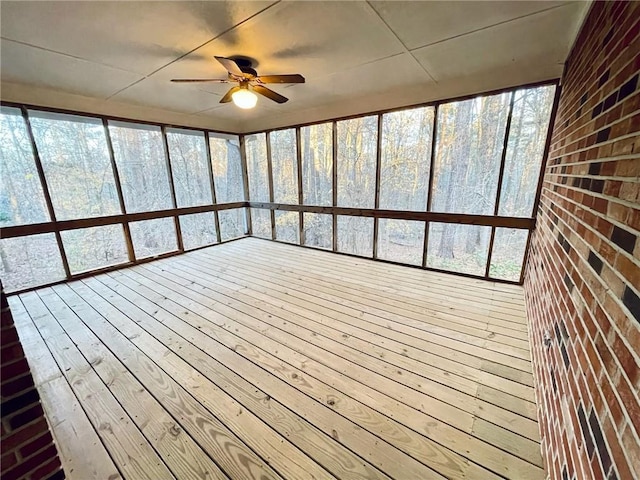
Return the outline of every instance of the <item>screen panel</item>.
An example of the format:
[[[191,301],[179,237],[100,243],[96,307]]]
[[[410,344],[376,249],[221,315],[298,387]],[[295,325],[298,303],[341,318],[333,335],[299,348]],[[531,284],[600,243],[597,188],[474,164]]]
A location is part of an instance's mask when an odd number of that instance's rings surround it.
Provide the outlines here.
[[[274,202],[278,203],[293,204],[298,204],[298,179],[297,158],[296,135],[295,129],[288,129],[275,131],[270,133],[271,151],[273,178]]]
[[[429,228],[427,259],[427,267],[461,273],[484,276],[488,257],[488,250],[491,232],[491,227],[484,226],[431,222]]]
[[[493,215],[495,206],[499,173],[509,108],[510,93],[503,93],[498,95],[477,97],[467,100],[448,103],[439,106],[436,151],[433,168],[432,212]]]
[[[380,194],[379,205],[381,209],[420,211],[426,211],[428,189],[434,110],[432,106],[383,114],[382,123],[380,186]]]
[[[29,111],[30,121],[57,220],[65,220],[112,215],[121,213],[120,206],[103,124],[101,119],[36,111]]]
[[[216,227],[215,222],[215,216],[213,212],[205,212],[201,213],[179,216],[180,227],[184,249],[188,250],[217,243]]]
[[[173,208],[168,171],[160,127],[120,122],[109,122],[109,130],[113,145],[115,159],[117,164],[127,212],[132,213]]]
[[[343,207],[366,208],[374,208],[375,204],[376,163],[377,147],[377,116],[368,116],[337,122],[337,166],[338,172],[337,195],[337,205]]]
[[[337,215],[337,243],[338,251],[366,257],[373,257],[373,218],[363,217],[356,217]]]
[[[240,202],[245,200],[241,155],[240,151],[239,140],[238,136],[226,136],[210,133],[209,140],[217,203],[221,203]]]
[[[266,209],[256,209],[252,208],[251,211],[252,233],[255,236],[268,239],[272,239],[271,226],[271,221],[270,210]]]
[[[495,234],[489,275],[492,278],[515,281],[519,281],[521,275],[529,231],[522,229],[503,228],[498,227]]]
[[[5,290],[12,291],[42,285],[65,279],[65,274],[60,253],[54,233],[46,233],[28,236],[0,239],[0,256],[2,260],[0,264],[0,274]]]
[[[177,206],[183,207],[213,204],[210,177],[204,132],[172,128],[166,130],[167,139]]]
[[[246,232],[246,217],[244,208],[238,208],[236,209],[222,210],[218,212],[221,234],[221,240],[224,241],[244,236]]]
[[[318,214],[305,212],[303,215],[304,227],[304,245],[325,249],[332,249],[332,238],[333,220],[332,215],[324,214]]]
[[[116,224],[82,229],[78,229],[61,232],[61,236],[71,272],[74,274],[129,262],[123,227],[121,224]]]
[[[514,106],[509,136],[498,214],[503,216],[524,217],[533,217],[533,209],[548,130],[555,92],[555,86],[551,85],[515,91]]]
[[[333,201],[333,123],[325,123],[301,127],[301,145],[303,192],[303,203],[308,205],[331,206]]]
[[[268,172],[268,166],[266,144],[266,135],[262,132],[261,134],[249,135],[245,137],[245,145],[249,190],[249,197],[250,201],[263,202],[270,202]]]
[[[20,109],[1,106],[0,111],[0,227],[46,222],[50,219],[36,165],[35,160],[26,125]]]
[[[135,254],[137,259],[150,257],[177,250],[177,243],[175,225],[173,218],[161,218],[157,219],[133,222],[129,223],[130,230]]]
[[[381,259],[414,265],[422,265],[424,246],[425,223],[420,221],[412,221],[380,218],[378,228],[377,257]]]
[[[291,211],[275,211],[276,239],[290,243],[299,244],[299,213]]]

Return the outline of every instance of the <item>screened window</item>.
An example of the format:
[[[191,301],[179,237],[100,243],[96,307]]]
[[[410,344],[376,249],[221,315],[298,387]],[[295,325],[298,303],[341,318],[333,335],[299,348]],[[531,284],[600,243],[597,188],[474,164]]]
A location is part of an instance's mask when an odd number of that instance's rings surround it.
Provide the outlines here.
[[[380,179],[380,192],[379,207],[384,209],[424,211],[427,205],[427,198],[431,149],[431,141],[434,113],[433,107],[420,108],[383,114],[382,125]]]
[[[237,136],[226,136],[210,133],[209,138],[212,166],[214,176],[216,199],[217,203],[221,203],[240,202],[245,200],[242,164],[239,144],[239,140]]]
[[[109,129],[122,187],[127,212],[130,213],[168,209],[173,207],[172,203],[168,172],[160,127],[118,122],[109,122]]]
[[[544,150],[555,91],[554,85],[515,91],[514,105],[508,143],[498,214],[503,216],[526,217],[532,217],[541,164],[543,160]]]
[[[50,220],[44,198],[43,189],[38,174],[31,145],[26,126],[20,110],[16,108],[1,107],[0,114],[0,227],[45,222]]]
[[[211,184],[204,133],[189,130],[167,129],[167,138],[177,205],[179,207],[183,207],[212,204]]]
[[[246,231],[245,226],[245,212],[243,208],[236,209],[224,210],[218,212],[221,234],[221,240],[224,241],[239,237],[244,236]]]
[[[264,209],[253,209],[252,207],[251,211],[252,233],[253,235],[258,237],[270,239],[272,238],[271,229],[271,219],[270,210]]]
[[[215,216],[213,212],[206,212],[202,213],[179,216],[180,227],[183,241],[184,250],[188,250],[216,243],[217,239],[215,221]]]
[[[251,201],[262,202],[270,202],[268,174],[268,167],[266,145],[266,134],[257,134],[251,135],[245,137],[245,145],[249,190],[249,197]]]
[[[497,227],[495,233],[489,276],[493,278],[515,281],[519,281],[523,265],[524,258],[527,240],[529,234],[528,230]]]
[[[297,159],[296,137],[294,129],[273,131],[270,135],[273,178],[274,202],[279,203],[298,204]]]
[[[307,205],[331,206],[333,201],[333,128],[331,123],[324,123],[301,128],[302,177],[303,181],[303,203]]]
[[[327,249],[332,249],[332,215],[324,214],[318,214],[305,212],[303,215],[304,229],[304,245]]]
[[[412,221],[392,219],[379,219],[378,230],[377,258],[414,265],[422,265],[424,242],[425,223],[418,221]]]
[[[299,244],[299,213],[290,211],[275,211],[276,239],[290,243]]]
[[[121,213],[102,120],[85,117],[30,111],[29,115],[33,133],[40,157],[57,219],[62,220],[111,215]]]
[[[488,254],[488,247],[492,227],[471,225],[431,222],[429,228],[427,266],[439,269],[462,273],[484,276]]]
[[[338,251],[366,257],[372,257],[373,253],[373,218],[344,216],[339,215],[337,218],[337,241]]]
[[[444,104],[439,108],[436,153],[434,164],[432,211],[452,213],[493,215],[495,207],[498,179],[509,105],[510,94],[505,93],[499,95],[479,97],[468,100]]]
[[[71,272],[76,273],[128,262],[128,257],[123,228],[120,224],[65,231],[61,232],[61,236]]]
[[[160,218],[157,219],[133,222],[129,224],[136,258],[146,258],[177,250],[177,244],[175,226],[173,218]]]
[[[338,180],[337,201],[338,207],[375,208],[375,194],[377,135],[377,117],[370,116],[337,122],[338,151],[337,156]]]
[[[41,285],[65,279],[65,274],[57,242],[54,233],[47,233],[21,237],[0,239],[0,275],[6,290],[17,290]]]

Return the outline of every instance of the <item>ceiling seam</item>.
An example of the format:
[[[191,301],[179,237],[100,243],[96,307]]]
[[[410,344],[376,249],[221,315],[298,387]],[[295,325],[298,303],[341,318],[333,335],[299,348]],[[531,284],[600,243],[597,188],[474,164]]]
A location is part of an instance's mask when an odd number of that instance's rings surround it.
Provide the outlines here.
[[[339,75],[359,68],[368,65],[386,60],[403,55],[410,52],[401,52],[392,54],[379,58],[374,59],[358,64],[345,68],[338,72],[323,74],[317,76],[307,77],[305,78],[314,80],[317,79],[324,79],[328,78],[332,76]],[[283,87],[283,89],[294,88],[298,85],[296,84],[291,84]]]
[[[438,83],[434,77],[417,59],[413,53],[405,44],[402,40],[385,20],[379,13],[371,4],[370,0],[367,0],[366,3],[369,7],[382,22],[385,26],[400,43],[403,47],[405,49],[405,53],[409,53],[413,59],[419,66],[429,77],[434,83]]]
[[[240,22],[227,29],[203,43],[169,62],[146,75],[142,78],[123,88],[110,95],[107,99],[108,100],[120,93],[146,79],[151,77],[152,75],[180,60],[210,43],[259,15],[281,2],[281,0],[277,0],[259,11],[244,19]]]
[[[506,20],[490,25],[456,35],[430,43],[416,47],[408,51],[412,52],[424,48],[436,45],[455,39],[476,33],[519,20],[557,9],[565,7],[571,3],[566,2],[565,3],[527,14]]]
[[[40,46],[17,40],[2,36],[0,36],[0,39],[9,42],[14,43],[50,53],[58,55],[89,63],[106,67],[128,73],[140,76],[145,76],[142,73],[129,70],[105,63],[99,62],[82,57]]]

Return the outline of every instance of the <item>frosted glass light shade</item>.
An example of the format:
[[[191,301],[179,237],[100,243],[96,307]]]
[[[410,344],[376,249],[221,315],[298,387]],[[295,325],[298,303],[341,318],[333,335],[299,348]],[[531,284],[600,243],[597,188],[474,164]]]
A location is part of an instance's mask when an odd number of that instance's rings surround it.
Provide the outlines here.
[[[254,108],[257,102],[257,96],[252,92],[247,89],[242,89],[237,91],[232,94],[232,99],[235,105],[243,109],[249,109]]]

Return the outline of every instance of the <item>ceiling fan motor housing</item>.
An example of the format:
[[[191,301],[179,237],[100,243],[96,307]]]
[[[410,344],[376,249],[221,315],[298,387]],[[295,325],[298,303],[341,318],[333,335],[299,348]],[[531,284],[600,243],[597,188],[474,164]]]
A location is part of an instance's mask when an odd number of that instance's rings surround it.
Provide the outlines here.
[[[259,76],[253,66],[259,65],[254,59],[242,56],[224,57],[215,56],[214,58],[227,70],[228,74],[227,79],[172,79],[171,82],[195,82],[238,83],[238,85],[233,87],[220,99],[220,103],[227,103],[233,100],[237,104],[234,95],[236,96],[256,93],[266,97],[273,101],[281,104],[289,101],[286,97],[266,87],[264,84],[305,83],[304,77],[299,74],[271,75]],[[250,106],[245,107],[241,106],[241,108],[252,108],[255,104],[255,99]]]
[[[257,71],[253,67],[255,62],[251,59],[247,57],[237,56],[228,57],[232,60],[237,64],[240,70],[244,73],[249,74],[253,76],[258,76]]]

